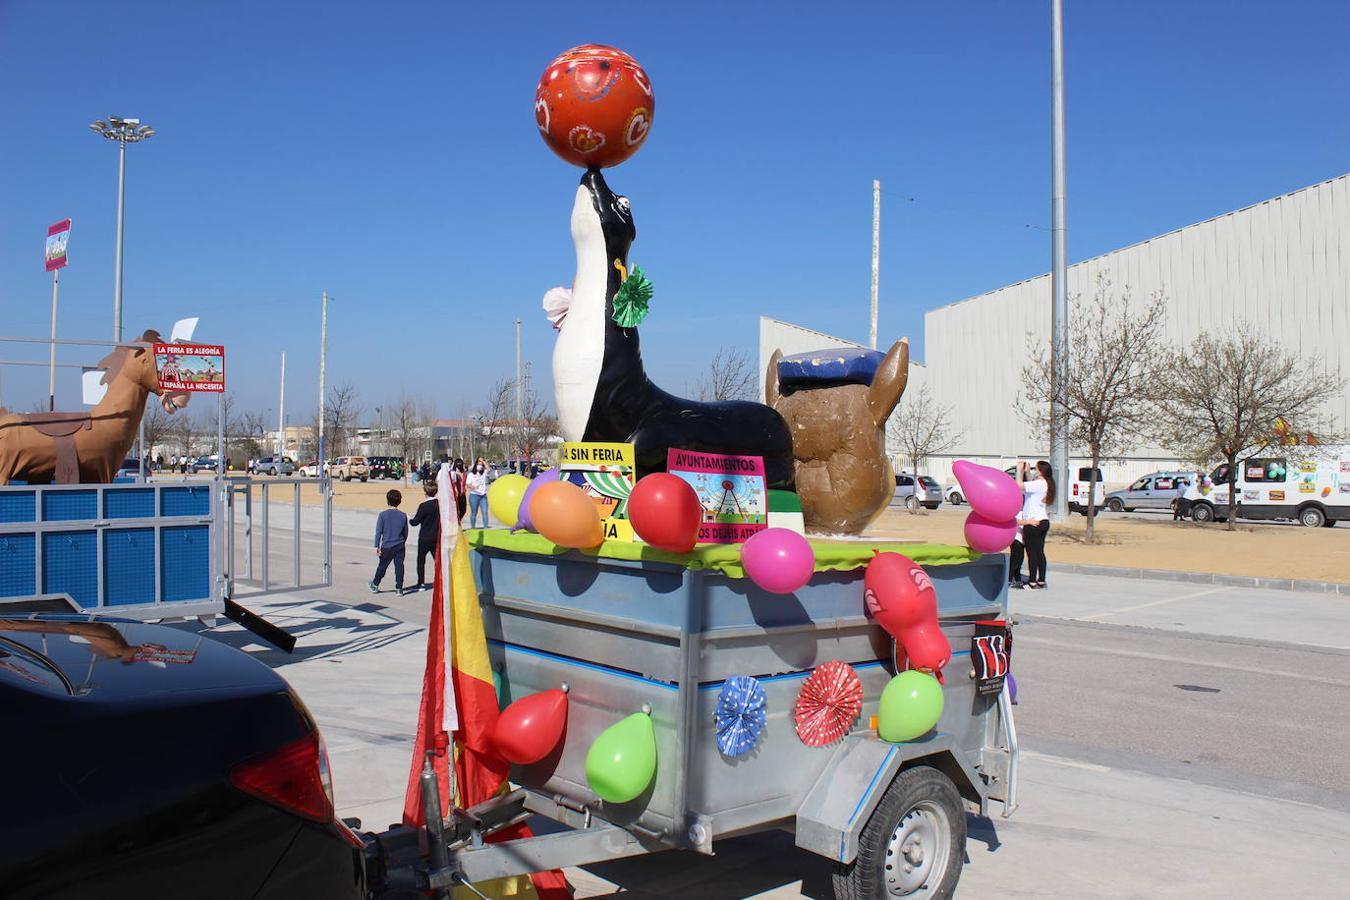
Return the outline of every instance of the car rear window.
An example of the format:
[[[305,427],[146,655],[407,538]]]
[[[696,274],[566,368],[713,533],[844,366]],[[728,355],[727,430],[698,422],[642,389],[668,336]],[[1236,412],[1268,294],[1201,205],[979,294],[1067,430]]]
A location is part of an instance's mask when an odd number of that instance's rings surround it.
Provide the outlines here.
[[[350,461],[353,464],[364,464],[368,461],[364,458],[360,457],[352,457]]]
[[[921,476],[920,481],[925,487],[932,488],[938,488],[938,484],[935,479],[930,476]]]
[[[1091,467],[1082,467],[1078,469],[1077,480],[1085,482],[1091,480],[1093,471]],[[1099,468],[1096,471],[1096,476],[1095,480],[1100,483],[1102,480],[1102,474]]]

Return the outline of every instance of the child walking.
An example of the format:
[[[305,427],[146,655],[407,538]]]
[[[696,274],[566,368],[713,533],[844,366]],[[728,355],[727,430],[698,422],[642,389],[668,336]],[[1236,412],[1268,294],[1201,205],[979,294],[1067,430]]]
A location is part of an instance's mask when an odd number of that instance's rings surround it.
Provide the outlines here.
[[[408,517],[398,508],[402,500],[401,492],[392,488],[386,495],[387,509],[380,513],[376,522],[374,545],[379,560],[374,577],[369,583],[370,592],[379,593],[379,582],[392,562],[394,567],[396,593],[403,594],[405,548],[408,532]]]
[[[440,518],[439,507],[437,499],[438,485],[435,480],[423,481],[423,489],[427,498],[419,506],[410,524],[419,527],[416,562],[417,585],[414,590],[430,589],[433,585],[425,581],[425,561],[429,554],[434,564],[434,553],[439,537]]]

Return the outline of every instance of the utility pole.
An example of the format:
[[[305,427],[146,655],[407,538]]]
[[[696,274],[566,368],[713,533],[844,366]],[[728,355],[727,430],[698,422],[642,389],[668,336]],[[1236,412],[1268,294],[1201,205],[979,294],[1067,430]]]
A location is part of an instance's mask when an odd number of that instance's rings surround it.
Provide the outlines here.
[[[280,387],[278,430],[278,448],[275,454],[284,458],[286,449],[285,438],[285,390],[286,368],[286,354],[284,349],[281,353]]]
[[[325,467],[325,411],[324,404],[328,306],[329,298],[325,289],[322,296],[321,341],[319,373],[318,458],[319,475],[321,482],[326,476]]]
[[[878,311],[879,289],[879,238],[880,216],[880,181],[875,179],[872,183],[873,191],[872,252],[871,259],[871,305],[870,318],[869,345],[872,349],[876,349],[878,345]]]
[[[1067,516],[1068,453],[1066,419],[1061,401],[1068,364],[1068,317],[1066,283],[1066,203],[1064,85],[1063,62],[1063,17],[1062,0],[1051,0],[1052,14],[1052,153],[1051,264],[1052,317],[1051,354],[1052,358],[1051,445],[1051,467],[1058,484],[1052,518],[1063,521]]]
[[[515,318],[516,338],[516,376],[515,380],[516,396],[516,425],[515,432],[519,435],[523,435],[523,383],[521,341],[521,318]]]

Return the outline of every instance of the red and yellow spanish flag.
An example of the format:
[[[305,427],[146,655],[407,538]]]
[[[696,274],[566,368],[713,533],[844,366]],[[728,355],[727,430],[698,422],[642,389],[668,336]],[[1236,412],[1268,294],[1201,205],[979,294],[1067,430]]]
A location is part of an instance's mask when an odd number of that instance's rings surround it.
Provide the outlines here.
[[[404,823],[414,828],[425,823],[419,780],[427,750],[435,750],[434,764],[444,816],[448,813],[452,792],[449,749],[453,745],[454,771],[453,794],[455,805],[466,809],[506,790],[510,765],[496,754],[490,740],[499,709],[476,587],[469,558],[468,542],[462,537],[446,465],[439,472],[440,541],[437,548],[434,585],[421,704],[403,816]],[[572,894],[560,870],[475,885],[479,891],[494,897],[537,897],[541,900],[570,900]],[[491,835],[490,841],[512,840],[532,835],[524,823]]]

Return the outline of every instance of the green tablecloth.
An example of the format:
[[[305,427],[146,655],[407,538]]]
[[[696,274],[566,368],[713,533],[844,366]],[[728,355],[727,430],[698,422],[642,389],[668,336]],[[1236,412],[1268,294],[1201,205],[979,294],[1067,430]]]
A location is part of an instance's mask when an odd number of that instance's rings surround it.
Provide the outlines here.
[[[537,534],[523,531],[512,535],[507,529],[472,529],[465,532],[471,547],[500,549],[523,554],[554,555],[573,552],[604,558],[660,562],[682,565],[689,569],[715,570],[733,578],[744,578],[745,574],[741,561],[741,546],[736,544],[703,544],[686,554],[664,551],[640,542],[606,541],[597,549],[582,551],[570,551]],[[981,555],[967,548],[935,543],[872,541],[836,541],[808,538],[814,550],[817,571],[847,571],[865,567],[876,551],[893,551],[904,555],[924,566],[956,564],[975,560]]]

